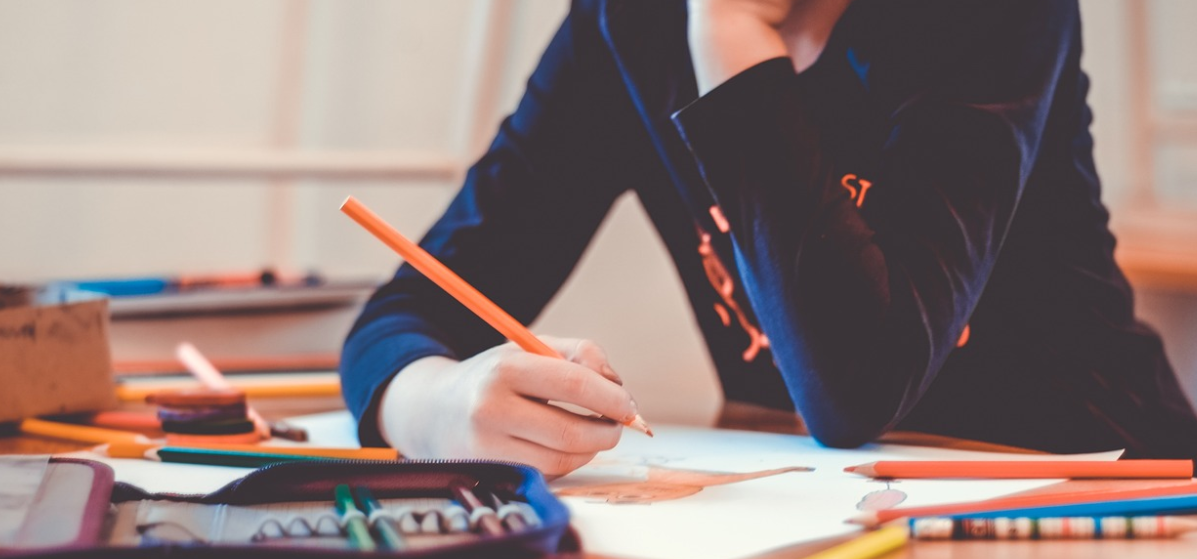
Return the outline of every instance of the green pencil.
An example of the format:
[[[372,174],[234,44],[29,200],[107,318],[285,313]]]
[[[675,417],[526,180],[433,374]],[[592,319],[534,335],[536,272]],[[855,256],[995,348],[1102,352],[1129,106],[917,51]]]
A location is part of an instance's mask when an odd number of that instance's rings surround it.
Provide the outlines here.
[[[325,458],[311,456],[279,454],[206,449],[175,447],[165,447],[146,451],[145,456],[150,459],[155,459],[164,462],[184,463],[236,467],[256,468],[275,463],[320,460]]]
[[[380,516],[374,523],[374,528],[380,537],[384,546],[389,550],[396,551],[406,549],[407,543],[404,537],[400,534],[394,519],[388,516]],[[373,516],[378,512],[384,511],[383,507],[374,497],[368,487],[360,486],[354,489],[354,494],[367,515]]]
[[[348,485],[341,484],[335,487],[335,496],[336,508],[345,523],[349,541],[354,549],[361,551],[375,551],[377,547],[370,533],[365,514],[356,507]]]

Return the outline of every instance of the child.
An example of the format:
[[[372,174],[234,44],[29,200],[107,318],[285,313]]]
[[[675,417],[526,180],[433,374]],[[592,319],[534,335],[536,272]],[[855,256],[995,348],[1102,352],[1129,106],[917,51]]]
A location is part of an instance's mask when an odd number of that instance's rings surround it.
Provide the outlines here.
[[[1124,448],[1137,457],[1197,457],[1197,420],[1166,361],[1158,336],[1134,320],[1131,290],[1111,256],[1114,245],[1093,164],[1077,0],[595,0],[577,2],[529,81],[527,93],[444,215],[423,239],[424,247],[522,321],[531,321],[563,282],[616,197],[634,188],[676,263],[728,398],[798,411],[817,440],[836,448],[858,446],[893,428],[916,430],[1059,452]],[[546,405],[548,399],[575,403],[612,419],[627,420],[638,411],[597,345],[578,340],[550,340],[568,361],[531,356],[508,343],[412,269],[405,267],[370,300],[346,343],[342,367],[347,403],[359,418],[363,444],[390,443],[410,457],[499,458],[527,462],[551,474],[567,473],[618,441],[620,426]]]

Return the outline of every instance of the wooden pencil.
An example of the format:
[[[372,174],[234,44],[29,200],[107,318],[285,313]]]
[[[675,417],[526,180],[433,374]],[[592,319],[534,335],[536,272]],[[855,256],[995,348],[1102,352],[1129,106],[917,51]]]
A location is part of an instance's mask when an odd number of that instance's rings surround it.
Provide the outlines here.
[[[1197,514],[1197,494],[1130,499],[1108,500],[1094,502],[1014,508],[995,511],[972,512],[952,515],[953,518],[989,518],[1012,517],[1039,518],[1092,516],[1096,517],[1117,516],[1166,515],[1182,515]]]
[[[1017,517],[1006,517],[971,519],[959,519],[948,517],[933,517],[913,518],[908,521],[911,536],[916,539],[931,540],[1016,540],[1081,539],[1149,539],[1170,538],[1197,531],[1197,520],[1189,518],[1172,516],[1089,516],[1084,517],[1035,518]]]
[[[23,433],[27,434],[94,444],[101,443],[144,443],[150,440],[140,433],[127,431],[86,426],[29,418],[21,421],[18,428]]]
[[[248,452],[212,449],[203,449],[179,447],[163,447],[147,451],[145,458],[150,460],[175,463],[250,468],[258,468],[268,465],[286,462],[303,462],[325,459],[321,457],[292,454],[277,454],[258,452]]]
[[[350,543],[355,550],[365,552],[371,552],[377,550],[377,545],[370,533],[366,515],[356,505],[349,486],[345,484],[335,486],[334,494],[336,510],[341,517]]]
[[[519,506],[506,503],[495,493],[490,493],[491,499],[494,505],[494,509],[499,517],[501,522],[512,532],[520,532],[527,528],[527,524],[525,521],[522,511],[517,510]]]
[[[410,265],[423,274],[503,335],[530,353],[561,359],[561,355],[535,336],[521,323],[430,254],[405,237],[359,201],[350,196],[342,204],[341,211],[347,215],[405,259]],[[639,414],[623,424],[651,436],[653,432]]]
[[[234,389],[242,391],[250,398],[292,398],[315,397],[336,397],[341,395],[340,380],[336,373],[303,373],[299,374],[274,374],[267,376],[255,375],[249,379],[240,375],[226,379]],[[147,396],[160,391],[204,387],[193,379],[174,379],[139,380],[135,382],[118,384],[116,391],[118,399],[123,402],[144,402]]]
[[[890,526],[863,533],[857,537],[847,542],[809,556],[806,559],[867,559],[880,556],[904,546],[910,537],[907,528],[903,526]]]
[[[849,519],[848,522],[869,526],[876,526],[900,518],[951,516],[979,512],[1015,509],[1019,508],[1159,497],[1178,495],[1197,495],[1197,482],[1156,487],[1118,490],[1091,490],[1029,495],[1018,495],[987,500],[914,507],[905,507],[874,511],[867,511]]]
[[[145,458],[147,452],[164,448],[175,449],[195,449],[305,456],[335,459],[379,460],[397,460],[401,457],[395,449],[385,448],[337,448],[302,446],[276,446],[249,444],[169,444],[119,441],[102,445],[95,450],[112,458]]]
[[[401,551],[408,548],[407,540],[402,534],[396,521],[388,514],[386,510],[367,487],[363,486],[353,487],[353,492],[360,506],[367,516],[368,521],[387,550],[394,551]]]
[[[484,534],[492,536],[499,536],[504,534],[504,530],[498,516],[493,510],[485,506],[479,498],[475,495],[471,489],[461,484],[454,484],[451,489],[455,497],[464,508],[471,513],[472,517],[476,515],[478,524]]]
[[[1103,479],[1109,478],[1126,479],[1186,479],[1194,477],[1193,460],[1130,460],[1108,461],[1000,461],[882,461],[848,467],[843,471],[874,478],[915,479]]]

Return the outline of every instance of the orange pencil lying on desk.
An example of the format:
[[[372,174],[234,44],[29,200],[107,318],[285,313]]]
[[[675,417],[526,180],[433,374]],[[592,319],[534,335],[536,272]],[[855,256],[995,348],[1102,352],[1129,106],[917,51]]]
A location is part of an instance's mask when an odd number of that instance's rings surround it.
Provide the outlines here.
[[[1078,479],[1102,479],[1106,478],[1127,479],[1181,479],[1192,478],[1194,474],[1193,460],[1121,460],[1117,461],[881,461],[845,468],[845,472],[876,478],[918,479],[923,478],[946,479],[1048,479],[1055,478]]]
[[[383,448],[338,448],[303,446],[275,446],[251,444],[192,444],[176,445],[161,443],[145,443],[126,441],[116,441],[96,447],[98,452],[113,458],[146,458],[148,452],[166,448],[176,448],[210,450],[222,450],[236,452],[303,456],[342,459],[381,460],[397,460],[402,458],[395,449]]]
[[[561,355],[532,334],[526,327],[430,254],[405,237],[357,200],[350,195],[341,206],[341,211],[351,218],[404,258],[407,262],[506,337],[530,353],[561,359]],[[624,425],[652,436],[651,430],[643,419],[638,415]]]

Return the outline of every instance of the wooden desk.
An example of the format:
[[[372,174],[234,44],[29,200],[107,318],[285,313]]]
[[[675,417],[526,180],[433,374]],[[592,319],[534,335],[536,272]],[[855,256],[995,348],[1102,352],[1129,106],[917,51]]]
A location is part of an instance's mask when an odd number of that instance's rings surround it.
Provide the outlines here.
[[[1129,557],[1150,557],[1154,559],[1186,559],[1197,556],[1197,535],[1174,539],[1131,541],[1119,540],[1097,541],[1088,540],[1064,541],[913,542],[903,550],[886,555],[884,559],[1121,559]],[[790,434],[806,434],[801,422],[795,415],[730,402],[723,408],[716,427]],[[305,398],[301,400],[265,399],[255,401],[254,406],[268,419],[280,419],[291,416],[344,409],[340,398]],[[887,435],[881,440],[892,443],[935,446],[971,450],[1031,452],[1002,446],[924,434],[899,432]],[[65,452],[86,448],[90,445],[9,434],[0,437],[0,454]],[[1102,488],[1130,488],[1190,482],[1143,480],[1089,481],[1063,482],[1028,493],[1044,493]],[[800,558],[845,541],[850,538],[832,538],[788,547],[756,556],[752,559],[785,559]],[[596,555],[584,555],[584,559],[609,559]],[[139,409],[136,404],[129,409]]]

